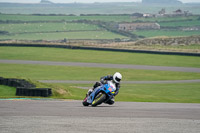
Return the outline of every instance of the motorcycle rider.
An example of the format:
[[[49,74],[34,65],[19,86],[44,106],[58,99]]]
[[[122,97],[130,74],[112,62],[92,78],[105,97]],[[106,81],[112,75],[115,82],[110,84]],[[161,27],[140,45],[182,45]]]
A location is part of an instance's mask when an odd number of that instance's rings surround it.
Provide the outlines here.
[[[87,95],[90,95],[93,91],[93,90],[99,86],[103,85],[101,84],[106,84],[108,80],[109,81],[110,81],[114,83],[116,88],[114,96],[115,96],[119,93],[120,84],[121,78],[122,80],[122,75],[118,72],[117,72],[113,75],[108,75],[100,78],[100,82],[97,82],[94,84],[92,89],[89,89]],[[114,97],[113,98],[106,102],[106,103],[112,105],[110,104],[114,104]]]

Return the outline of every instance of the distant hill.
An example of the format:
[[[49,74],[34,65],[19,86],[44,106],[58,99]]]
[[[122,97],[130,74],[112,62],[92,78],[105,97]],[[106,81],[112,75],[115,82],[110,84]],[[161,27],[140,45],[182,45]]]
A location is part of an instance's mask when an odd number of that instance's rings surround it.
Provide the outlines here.
[[[142,3],[145,4],[184,4],[178,0],[142,0]]]
[[[40,3],[41,4],[53,4],[53,2],[46,0],[41,0]]]

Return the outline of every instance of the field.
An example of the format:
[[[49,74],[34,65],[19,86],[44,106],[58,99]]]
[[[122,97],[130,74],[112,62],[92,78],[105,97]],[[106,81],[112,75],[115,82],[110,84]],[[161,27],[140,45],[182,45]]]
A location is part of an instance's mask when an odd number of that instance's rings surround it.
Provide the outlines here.
[[[76,31],[87,31],[85,30],[92,31],[97,31],[102,29],[95,25],[91,25],[82,23],[68,23],[64,22],[62,23],[34,23],[12,24],[0,24],[0,30],[3,31],[9,31],[9,33],[21,33],[26,32],[24,33],[35,32],[57,32],[61,31],[65,32]]]
[[[184,36],[199,35],[200,33],[199,31],[183,31],[179,30],[181,31],[175,30],[151,30],[145,31],[142,30],[138,31],[133,31],[133,33],[139,36],[144,36],[148,38],[149,37],[155,37],[162,36],[160,37],[164,36],[167,37],[165,36],[169,37]]]
[[[87,90],[83,89],[80,89],[80,87],[91,87],[93,84],[50,84],[38,83],[37,80],[85,80],[98,81],[101,76],[109,74],[113,74],[116,70],[123,74],[123,81],[147,81],[170,80],[180,80],[199,79],[200,73],[180,72],[160,71],[146,70],[124,69],[99,68],[87,67],[52,66],[44,65],[34,65],[12,64],[0,64],[0,75],[4,77],[13,78],[24,78],[30,80],[39,86],[45,87],[44,86],[53,88],[54,95],[50,98],[78,99],[78,100],[83,99]],[[149,65],[172,66],[185,66],[189,67],[200,68],[199,57],[164,55],[142,54],[118,52],[91,51],[89,50],[73,50],[54,48],[42,48],[8,47],[0,47],[0,59],[29,60],[57,61],[68,62],[88,62],[120,64],[132,64]],[[164,102],[200,103],[199,94],[199,83],[178,83],[174,84],[122,84],[119,95],[116,98],[117,101]],[[1,86],[2,96],[1,94],[0,98],[16,97],[13,89],[8,87],[10,89]]]
[[[12,35],[4,35],[0,37],[0,39],[5,40],[38,40],[46,40],[50,41],[55,40],[64,40],[65,38],[68,39],[112,39],[119,38],[123,39],[127,38],[127,37],[119,35],[113,34],[112,32],[104,31],[80,31],[76,32],[66,32],[48,33],[31,33],[25,34],[27,33],[22,34]]]
[[[121,40],[126,39],[130,40],[131,39],[136,39],[129,36],[132,35],[137,35],[140,37],[144,37],[169,36],[169,37],[184,36],[200,35],[199,30],[192,30],[189,28],[199,27],[200,25],[199,20],[200,16],[196,15],[195,16],[169,17],[144,18],[132,18],[131,14],[121,15],[91,15],[78,16],[56,15],[36,15],[14,14],[0,14],[0,31],[1,37],[0,35],[0,40],[38,40],[40,41],[45,40],[50,41],[54,40],[73,39],[94,40],[98,39],[99,40],[107,40],[105,39],[114,40],[119,39]],[[142,30],[132,31],[125,34],[117,29],[118,23],[123,23],[126,22],[155,22],[161,25],[161,30],[145,30],[147,29]]]
[[[85,20],[106,21],[110,22],[108,21],[120,22],[124,21],[124,20],[129,22],[133,20],[127,15],[123,16],[123,15],[106,15],[94,16],[96,15],[88,16],[72,16],[58,15],[54,16],[48,15],[40,15],[42,16],[37,15],[15,14],[0,14],[0,20],[4,21],[8,20],[15,21],[24,21],[28,22],[39,21],[47,22],[45,21],[70,21]]]

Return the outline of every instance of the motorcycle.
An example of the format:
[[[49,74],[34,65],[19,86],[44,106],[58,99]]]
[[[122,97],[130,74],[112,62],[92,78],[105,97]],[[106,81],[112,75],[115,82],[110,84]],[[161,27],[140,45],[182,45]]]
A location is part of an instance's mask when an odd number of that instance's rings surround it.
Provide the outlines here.
[[[102,84],[102,85],[94,89],[94,91],[90,94],[85,97],[82,103],[84,107],[85,106],[89,106],[90,105],[94,107],[103,103],[105,103],[114,97],[115,91],[116,89],[115,84],[114,84],[110,81],[109,80],[106,84]]]

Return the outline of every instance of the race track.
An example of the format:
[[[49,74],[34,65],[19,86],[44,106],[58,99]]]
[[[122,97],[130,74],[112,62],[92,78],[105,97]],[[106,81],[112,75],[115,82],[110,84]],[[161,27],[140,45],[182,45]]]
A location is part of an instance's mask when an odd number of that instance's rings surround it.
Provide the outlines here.
[[[50,133],[92,133],[96,132],[109,133],[198,133],[200,130],[200,104],[191,104],[169,103],[145,103],[123,102],[117,102],[112,106],[104,104],[98,107],[83,107],[80,101],[70,101],[48,100],[25,100],[21,101],[0,100],[0,129],[1,133],[41,133],[45,132]]]
[[[37,61],[19,60],[0,60],[0,63],[18,64],[32,64],[45,65],[62,66],[72,66],[87,67],[91,67],[108,68],[115,68],[132,69],[150,70],[173,71],[184,72],[191,72],[200,73],[200,68],[182,67],[177,67],[159,66],[154,66],[142,65],[138,65],[120,64],[114,64],[96,63],[91,63],[73,62],[62,62],[44,61]]]

